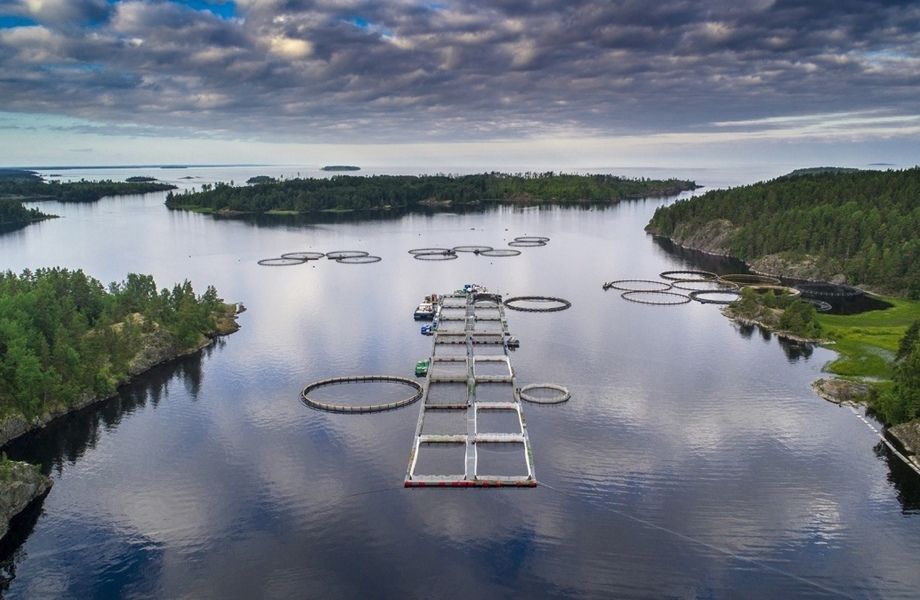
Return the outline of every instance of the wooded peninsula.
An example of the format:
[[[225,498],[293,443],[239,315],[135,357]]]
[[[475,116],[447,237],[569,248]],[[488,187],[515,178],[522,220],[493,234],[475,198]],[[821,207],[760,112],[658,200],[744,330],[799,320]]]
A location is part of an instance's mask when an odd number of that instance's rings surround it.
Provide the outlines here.
[[[64,182],[45,182],[36,172],[10,169],[0,170],[0,199],[11,199],[30,202],[52,200],[62,202],[93,202],[105,196],[139,194],[176,189],[174,185],[153,181],[149,181],[145,178],[141,181],[116,182],[112,180]]]
[[[0,229],[14,229],[34,222],[56,217],[56,215],[46,214],[35,208],[28,209],[21,203],[53,200],[61,202],[92,202],[106,196],[137,194],[175,189],[176,186],[157,182],[151,178],[143,177],[130,178],[125,182],[102,181],[56,182],[46,182],[35,172],[16,169],[0,169]]]
[[[747,292],[725,312],[728,316],[756,321],[773,329],[830,342],[840,357],[825,368],[847,381],[831,380],[832,384],[844,390],[863,389],[862,397],[845,399],[865,401],[888,425],[903,424],[892,432],[920,432],[920,301],[920,224],[920,167],[897,171],[861,171],[825,167],[799,170],[774,180],[723,190],[716,190],[657,209],[646,230],[689,248],[743,259],[756,271],[784,277],[843,282],[885,291],[899,297],[884,297],[890,308],[851,315],[815,314],[813,307],[787,299]]]
[[[305,213],[328,211],[411,210],[425,208],[469,207],[493,203],[548,204],[608,204],[628,199],[674,195],[697,187],[694,181],[633,179],[609,175],[572,175],[549,172],[517,174],[490,173],[473,175],[395,176],[384,175],[366,176],[341,175],[328,178],[300,178],[249,186],[235,186],[223,183],[203,185],[201,191],[167,195],[166,205],[170,208],[231,215],[276,212]]]
[[[58,268],[49,268],[15,274],[11,272],[0,273],[0,445],[67,412],[111,395],[120,384],[155,365],[202,348],[215,336],[235,332],[237,307],[223,303],[214,287],[208,287],[203,295],[196,295],[189,281],[158,291],[152,276],[130,274],[125,281],[105,286],[82,272]]]
[[[647,228],[652,233],[666,237],[682,246],[716,254],[733,256],[748,262],[755,271],[796,278],[844,282],[916,299],[920,298],[920,203],[920,167],[895,171],[822,171],[778,178],[770,181],[723,190],[713,190],[695,198],[680,201],[657,210]]]

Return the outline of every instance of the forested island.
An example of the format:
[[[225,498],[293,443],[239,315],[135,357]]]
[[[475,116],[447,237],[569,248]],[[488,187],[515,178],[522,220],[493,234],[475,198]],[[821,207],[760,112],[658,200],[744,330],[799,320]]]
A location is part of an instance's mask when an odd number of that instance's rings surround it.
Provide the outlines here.
[[[325,211],[356,211],[411,210],[425,208],[469,207],[493,203],[550,204],[608,204],[627,199],[672,195],[698,187],[694,182],[673,179],[665,180],[632,179],[609,175],[571,175],[551,173],[508,174],[494,173],[471,175],[400,176],[380,175],[366,177],[342,175],[329,178],[299,178],[252,186],[233,186],[221,183],[215,185],[205,184],[200,192],[169,193],[165,204],[170,208],[231,215],[238,214],[257,214],[274,212],[307,213]]]
[[[898,295],[920,299],[920,206],[920,168],[894,171],[824,171],[781,178],[725,190],[716,190],[657,209],[646,231],[671,239],[681,246],[742,259],[756,271],[795,278],[844,282]]]
[[[361,167],[350,165],[328,165],[321,168],[321,170],[326,171],[359,171]]]
[[[45,182],[36,172],[7,169],[0,171],[0,199],[11,199],[19,201],[38,201],[53,200],[61,202],[93,202],[105,196],[139,194],[176,189],[174,185],[151,181],[136,181],[116,182],[109,180],[98,181],[58,182]]]

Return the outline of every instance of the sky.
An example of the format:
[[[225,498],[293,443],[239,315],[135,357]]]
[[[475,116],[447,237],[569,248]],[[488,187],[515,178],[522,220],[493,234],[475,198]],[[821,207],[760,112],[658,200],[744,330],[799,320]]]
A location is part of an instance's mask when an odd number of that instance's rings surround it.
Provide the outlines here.
[[[861,0],[549,0],[395,1],[331,0],[0,0],[0,165],[235,163],[300,164],[339,162],[380,165],[579,167],[748,165],[762,163],[865,166],[876,163],[920,164],[920,3]]]

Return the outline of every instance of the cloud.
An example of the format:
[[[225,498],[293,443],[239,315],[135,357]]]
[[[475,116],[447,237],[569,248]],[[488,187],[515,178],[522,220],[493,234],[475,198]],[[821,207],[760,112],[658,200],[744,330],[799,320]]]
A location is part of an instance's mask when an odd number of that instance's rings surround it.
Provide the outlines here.
[[[795,119],[822,114],[861,114],[857,123],[835,118],[833,127],[809,127],[808,136],[837,135],[851,125],[854,136],[897,135],[896,119],[914,120],[920,52],[915,41],[920,29],[920,5],[885,1],[801,4],[785,0],[717,3],[704,8],[677,0],[659,2],[563,0],[528,3],[515,0],[426,3],[403,0],[386,4],[355,0],[239,0],[229,8],[223,2],[15,0],[8,11],[38,25],[0,29],[0,92],[6,110],[71,116],[115,125],[190,128],[285,142],[338,142],[515,139],[538,136],[634,136],[746,130],[777,133],[782,118],[786,133],[799,132]],[[888,122],[866,121],[872,109]]]

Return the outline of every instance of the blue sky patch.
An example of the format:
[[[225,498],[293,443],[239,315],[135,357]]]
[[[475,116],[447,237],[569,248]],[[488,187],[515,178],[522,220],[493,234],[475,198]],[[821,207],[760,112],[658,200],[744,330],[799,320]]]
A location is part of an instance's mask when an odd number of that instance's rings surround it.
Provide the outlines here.
[[[204,0],[172,0],[177,4],[184,5],[196,10],[203,10],[208,11],[222,18],[227,19],[233,18],[236,14],[235,2],[231,1],[225,2],[219,2]]]
[[[35,20],[26,17],[14,16],[8,16],[0,15],[0,29],[4,29],[28,26],[34,26],[38,24]]]

